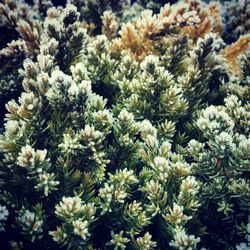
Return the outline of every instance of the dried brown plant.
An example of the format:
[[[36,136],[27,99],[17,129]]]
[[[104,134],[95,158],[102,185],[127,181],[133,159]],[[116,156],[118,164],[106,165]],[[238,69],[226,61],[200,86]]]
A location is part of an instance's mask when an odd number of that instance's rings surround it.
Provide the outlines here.
[[[241,69],[238,62],[237,63],[237,58],[245,53],[249,47],[250,43],[250,35],[245,35],[243,36],[242,36],[234,43],[228,46],[223,50],[222,49],[221,55],[226,59],[229,66],[230,71],[234,74],[239,75],[241,75]]]
[[[184,27],[184,33],[187,33],[193,40],[197,40],[200,37],[204,37],[206,33],[207,34],[211,32],[219,34],[222,30],[223,26],[221,19],[220,10],[218,3],[214,2],[209,3],[206,7],[201,6],[201,2],[200,1],[186,0],[186,2],[190,4],[190,10],[196,11],[200,19],[200,23],[197,25],[188,26]]]
[[[181,32],[183,26],[195,25],[200,22],[199,18],[194,10],[190,10],[190,7],[188,3],[184,4],[176,4],[172,5],[168,4],[162,7],[159,14],[153,14],[153,11],[147,10],[142,11],[140,17],[135,20],[129,22],[122,25],[118,38],[113,39],[110,48],[112,53],[116,54],[125,51],[133,56],[132,57],[138,60],[142,60],[148,55],[154,53],[155,55],[160,40],[165,39],[168,34]]]

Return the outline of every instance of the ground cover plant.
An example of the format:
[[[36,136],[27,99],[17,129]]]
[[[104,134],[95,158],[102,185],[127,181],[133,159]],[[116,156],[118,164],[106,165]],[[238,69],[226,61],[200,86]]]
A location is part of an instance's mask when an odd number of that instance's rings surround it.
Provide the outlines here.
[[[0,62],[0,98],[1,108],[0,127],[0,238],[5,249],[134,249],[142,250],[161,249],[189,250],[194,249],[250,249],[250,66],[249,1],[239,1],[204,2],[197,0],[173,1],[81,1],[69,0],[64,2],[48,1],[20,1],[2,0],[0,4]]]

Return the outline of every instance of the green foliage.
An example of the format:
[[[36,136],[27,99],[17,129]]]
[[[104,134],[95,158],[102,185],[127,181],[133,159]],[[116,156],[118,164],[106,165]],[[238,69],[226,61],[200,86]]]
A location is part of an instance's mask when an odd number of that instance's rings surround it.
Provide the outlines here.
[[[249,247],[250,153],[249,123],[250,119],[250,51],[238,59],[243,75],[232,76],[220,54],[223,42],[214,34],[206,34],[203,38],[193,39],[182,32],[183,25],[190,25],[198,19],[195,12],[189,11],[187,2],[180,15],[180,5],[164,6],[157,15],[148,10],[143,12],[137,21],[134,16],[137,10],[146,6],[158,13],[161,1],[138,1],[139,7],[130,16],[125,13],[129,8],[127,3],[108,1],[69,1],[66,7],[48,8],[39,1],[40,19],[45,21],[37,26],[37,36],[39,43],[32,47],[29,39],[18,40],[8,46],[16,49],[13,57],[5,57],[6,65],[0,70],[3,96],[17,87],[16,83],[22,81],[22,90],[18,91],[18,100],[4,101],[7,110],[3,130],[0,135],[0,233],[8,240],[8,247],[19,249],[118,249],[150,250],[155,249],[243,249]],[[84,29],[85,21],[95,21],[90,10],[103,14],[103,10],[116,10],[117,18],[108,11],[103,16],[103,26],[114,25],[114,33],[93,36]],[[134,53],[138,42],[146,41],[140,55]],[[27,20],[26,30],[35,30],[35,21],[30,24]],[[121,21],[127,18],[131,21],[127,25]],[[8,49],[4,49],[0,55],[7,55]]]

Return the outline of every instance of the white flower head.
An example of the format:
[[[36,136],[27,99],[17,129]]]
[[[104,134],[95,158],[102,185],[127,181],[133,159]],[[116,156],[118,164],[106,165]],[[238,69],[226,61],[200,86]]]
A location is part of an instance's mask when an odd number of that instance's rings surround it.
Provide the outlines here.
[[[204,145],[196,140],[192,139],[188,144],[188,149],[191,154],[192,155],[200,153],[203,150],[204,146]]]
[[[156,172],[159,176],[160,180],[165,181],[168,176],[168,175],[170,168],[168,161],[165,157],[163,157],[157,156],[156,158],[155,156],[152,166]]]
[[[231,133],[235,125],[233,121],[230,117],[223,109],[214,106],[210,106],[204,110],[201,116],[197,121],[197,126],[208,136],[213,136],[222,132],[226,132]]]
[[[167,156],[170,151],[171,151],[171,147],[172,147],[171,143],[167,141],[164,141],[161,146],[160,149],[161,156],[162,155]]]
[[[64,74],[62,71],[58,70],[54,70],[52,73],[50,79],[49,77],[50,89],[47,91],[46,96],[51,103],[56,102],[63,98],[64,98],[64,96],[69,88],[74,82],[71,76]]]
[[[9,212],[7,208],[5,207],[7,206],[4,206],[0,205],[0,233],[5,231],[4,224],[4,223],[7,219],[9,215]]]
[[[250,245],[249,245],[246,243],[242,243],[244,242],[240,243],[237,245],[236,246],[236,250],[250,250]]]
[[[43,190],[45,196],[49,196],[47,195],[52,191],[57,189],[56,186],[59,185],[59,181],[56,181],[55,178],[55,174],[53,173],[48,173],[44,172],[46,173],[40,173],[39,176],[39,183],[34,187],[38,190]]]
[[[141,249],[147,250],[151,250],[155,248],[156,246],[156,242],[152,241],[152,235],[147,232],[143,235],[143,236],[136,239],[136,241],[138,245],[140,248]]]
[[[51,235],[52,236],[54,241],[56,242],[60,242],[67,238],[67,234],[65,232],[61,227],[57,227],[57,229],[53,231],[49,231],[49,235]]]
[[[123,236],[123,232],[122,230],[119,234],[115,234],[112,230],[111,234],[112,238],[110,242],[106,245],[111,245],[115,246],[115,249],[126,249],[126,245],[130,240],[127,238]]]
[[[109,203],[111,203],[112,199],[115,189],[114,185],[112,183],[111,185],[107,183],[105,183],[103,188],[100,188],[99,191],[99,196],[103,199],[107,201]]]
[[[72,222],[72,224],[74,228],[74,232],[75,234],[80,236],[83,240],[86,240],[89,235],[90,235],[88,231],[88,224],[89,224],[87,220],[83,221],[82,219],[78,219],[78,220]]]
[[[9,213],[9,212],[6,207],[7,206],[4,206],[0,205],[0,221],[6,221],[8,217]]]
[[[79,141],[79,137],[76,135],[73,136],[69,134],[65,133],[64,135],[63,133],[63,142],[57,146],[61,149],[62,152],[69,154],[76,154],[77,150],[79,150],[83,147]]]
[[[71,72],[75,81],[78,82],[82,81],[83,80],[87,80],[89,79],[88,74],[88,72],[86,67],[83,62],[78,62],[77,64],[70,67]]]
[[[43,162],[44,162],[47,154],[47,150],[46,149],[42,150],[37,150],[33,149],[30,145],[27,145],[22,147],[17,159],[17,164],[22,167],[26,167],[30,166],[33,167],[37,165],[35,164],[39,164]]]
[[[155,68],[159,63],[159,57],[154,55],[148,55],[148,57],[147,55],[143,61],[142,61],[140,66],[142,70],[148,71],[149,69],[153,67]]]
[[[77,84],[74,81],[71,85],[68,90],[69,99],[73,102],[79,98],[85,96],[89,93],[91,92],[91,82],[88,80],[84,80]]]
[[[55,214],[60,217],[63,218],[68,219],[72,218],[78,213],[83,211],[83,208],[82,201],[79,196],[78,198],[77,196],[75,197],[63,197],[58,206],[57,204],[55,208],[56,209]]]
[[[199,242],[200,242],[200,238],[195,238],[195,236],[193,235],[187,235],[187,234],[184,229],[180,228],[177,228],[175,232],[174,238],[175,239],[171,241],[170,246],[172,246],[181,250],[187,249],[189,250],[196,249],[198,241]]]
[[[140,130],[142,139],[146,139],[148,135],[150,135],[154,137],[158,136],[157,135],[157,130],[152,124],[149,120],[143,120],[140,124]]]
[[[29,233],[31,236],[32,234],[32,241],[34,241],[36,237],[37,234],[41,234],[43,231],[43,226],[44,222],[33,212],[30,212],[30,211],[26,209],[27,210],[22,210],[22,211],[18,217],[17,220],[22,228],[24,232]]]
[[[184,192],[188,193],[193,196],[195,196],[199,190],[199,184],[196,180],[194,176],[188,176],[183,180],[182,181],[180,188],[180,192]]]
[[[126,110],[127,109],[122,109],[119,115],[118,116],[118,117],[121,121],[126,123],[130,123],[134,121],[134,115]]]
[[[165,217],[168,222],[175,225],[179,225],[184,224],[184,223],[192,218],[193,217],[184,215],[184,207],[179,205],[178,204],[174,202],[173,204],[173,208],[170,208],[169,206],[169,211]]]

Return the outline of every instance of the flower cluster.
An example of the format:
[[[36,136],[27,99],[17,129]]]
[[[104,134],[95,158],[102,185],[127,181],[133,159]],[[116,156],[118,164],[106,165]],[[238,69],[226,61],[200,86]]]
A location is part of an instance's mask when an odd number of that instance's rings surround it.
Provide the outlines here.
[[[246,238],[247,243],[243,242],[237,245],[236,248],[238,250],[248,249],[250,246],[250,226],[249,222],[246,226],[245,232],[246,236],[245,238]]]
[[[6,207],[7,206],[1,206],[0,204],[0,222],[1,220],[0,225],[0,231],[5,231],[4,224],[8,217],[9,213]]]
[[[42,238],[43,237],[44,217],[43,211],[42,207],[38,204],[33,208],[33,213],[29,210],[22,207],[18,214],[16,218],[16,222],[17,226],[21,228],[22,233],[28,236],[31,240],[33,242]]]
[[[248,203],[249,195],[246,193],[249,188],[249,181],[247,175],[249,171],[249,165],[250,161],[249,157],[250,141],[249,135],[242,133],[236,124],[240,121],[236,117],[232,116],[232,112],[227,112],[229,105],[234,105],[229,103],[229,99],[234,100],[235,96],[231,96],[226,99],[226,106],[211,106],[201,112],[200,117],[197,121],[196,125],[202,132],[203,140],[199,141],[193,139],[188,143],[187,154],[193,158],[192,168],[202,181],[203,177],[206,181],[200,191],[202,199],[207,198],[207,205],[200,212],[210,211],[204,218],[204,222],[209,227],[213,227],[213,223],[208,223],[208,220],[212,220],[211,214],[214,208],[215,203],[217,211],[214,215],[218,219],[227,223],[220,223],[225,233],[231,231],[231,227],[237,220],[237,223],[245,223],[247,219]],[[243,213],[236,220],[235,215],[239,213]],[[224,238],[224,233],[219,232],[219,227],[217,233],[221,233]]]
[[[225,1],[224,7],[222,13],[225,25],[222,34],[223,38],[228,42],[232,42],[236,41],[239,37],[241,35],[243,35],[249,33],[250,24],[249,21],[250,14],[250,10],[249,8],[250,4],[249,0],[243,1],[238,0],[234,0],[232,1]]]
[[[78,241],[82,248],[90,235],[89,230],[90,225],[94,219],[94,214],[95,216],[96,209],[93,203],[89,203],[83,204],[83,201],[78,197],[63,197],[59,204],[55,208],[55,214],[63,221],[62,225],[57,227],[55,231],[50,231],[49,233],[53,238],[53,240],[59,243],[64,244],[69,244],[69,246],[73,244],[72,239],[79,240],[79,236],[82,241]]]

